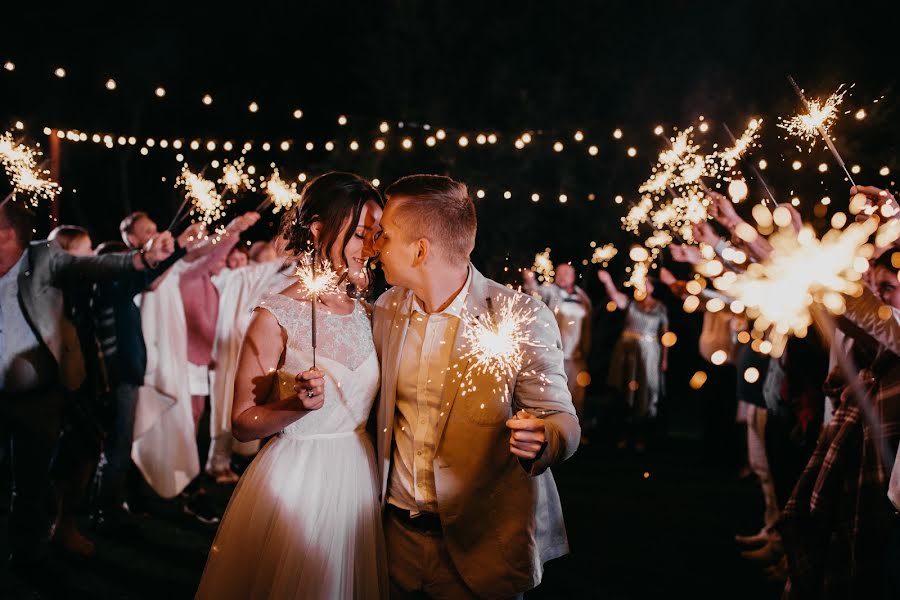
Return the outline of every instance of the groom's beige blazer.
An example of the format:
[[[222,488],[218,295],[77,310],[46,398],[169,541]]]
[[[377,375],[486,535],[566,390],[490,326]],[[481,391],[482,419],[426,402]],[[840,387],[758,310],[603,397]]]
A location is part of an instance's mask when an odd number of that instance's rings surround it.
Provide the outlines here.
[[[471,362],[464,359],[466,348],[462,323],[458,329],[442,394],[442,415],[437,426],[434,471],[438,508],[446,545],[456,568],[472,591],[486,598],[512,596],[537,586],[541,579],[544,562],[568,553],[568,545],[558,492],[549,467],[571,456],[579,445],[580,429],[566,384],[559,330],[553,314],[539,301],[487,279],[471,266],[473,272],[465,309],[476,316],[488,310],[488,297],[496,307],[512,295],[537,318],[528,327],[532,338],[543,347],[527,349],[522,369],[498,383],[492,376],[476,376],[472,382],[462,382]],[[381,393],[377,414],[377,462],[381,487],[380,499],[384,504],[392,457],[392,442],[398,372],[412,308],[413,292],[396,286],[379,297],[374,310],[374,338],[382,369]],[[546,421],[546,447],[534,462],[521,461],[510,452],[510,431],[504,423],[521,408]],[[501,391],[506,385],[513,392],[505,402]]]

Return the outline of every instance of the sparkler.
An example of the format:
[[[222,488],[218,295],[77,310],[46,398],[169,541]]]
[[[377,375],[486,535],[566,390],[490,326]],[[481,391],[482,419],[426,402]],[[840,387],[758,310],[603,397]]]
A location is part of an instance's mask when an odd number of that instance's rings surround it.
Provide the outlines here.
[[[779,125],[789,133],[811,143],[810,150],[814,147],[816,135],[820,135],[852,185],[856,185],[842,158],[829,134],[831,128],[837,119],[837,107],[843,100],[846,90],[842,90],[843,85],[822,104],[817,98],[809,102],[792,76],[788,75],[788,80],[801,101],[806,112],[788,119],[783,119]]]
[[[192,211],[200,215],[200,220],[210,225],[222,216],[223,210],[222,196],[216,190],[214,183],[191,171],[186,163],[176,181],[175,187],[184,187],[185,201],[176,213],[169,230],[176,224],[179,219],[181,211],[188,201],[194,206]]]
[[[632,206],[626,216],[622,218],[623,227],[628,231],[636,234],[638,232],[640,225],[647,222],[650,212],[653,207],[653,199],[644,195],[637,205]]]
[[[606,245],[595,248],[591,261],[594,264],[602,263],[603,266],[607,266],[609,261],[617,255],[618,251],[613,244],[608,244]]]
[[[707,209],[711,194],[703,179],[713,177],[730,181],[735,172],[737,162],[754,144],[759,135],[760,120],[753,119],[740,139],[735,139],[733,146],[725,150],[705,154],[693,137],[694,127],[689,127],[670,138],[663,136],[661,126],[656,132],[667,141],[669,148],[661,152],[649,178],[639,188],[642,198],[640,203],[632,208],[623,220],[624,229],[637,234],[641,225],[649,220],[654,227],[651,246],[657,251],[673,240],[672,235],[658,235],[666,229],[687,242],[693,242],[692,225],[708,219]]]
[[[536,254],[532,268],[533,271],[538,274],[538,280],[548,283],[552,283],[555,275],[554,265],[550,257],[551,248],[546,248],[544,252]]]
[[[51,200],[62,191],[58,184],[45,177],[49,172],[38,166],[36,157],[40,156],[40,152],[17,142],[13,138],[11,132],[6,132],[0,139],[0,160],[14,190],[0,202],[1,206],[19,194],[28,196],[32,205],[36,207],[40,199]]]
[[[496,302],[488,298],[488,312],[477,316],[470,313],[463,314],[463,336],[468,349],[460,359],[470,362],[464,378],[467,384],[464,391],[474,391],[473,377],[478,374],[490,376],[499,384],[523,368],[526,348],[539,348],[544,346],[533,339],[529,327],[536,319],[537,305],[533,309],[527,305],[533,301],[526,296],[519,294],[497,298]],[[503,393],[504,401],[508,400],[509,391],[507,387]]]
[[[339,292],[338,285],[340,278],[327,259],[317,260],[314,250],[302,255],[297,267],[295,274],[301,282],[304,294],[310,300],[312,309],[311,316],[311,336],[313,360],[313,368],[316,368],[317,328],[317,304],[321,296]]]
[[[735,160],[743,159],[745,150],[752,146],[758,136],[758,126],[763,121],[754,119],[753,118],[741,138],[737,139],[727,125],[723,125],[725,131],[731,139],[733,144],[732,149],[726,151],[722,154],[723,158],[727,158],[731,157]],[[774,195],[756,165],[751,161],[747,161],[757,181],[762,184],[768,195],[768,200],[774,208],[776,204],[776,200]],[[744,151],[737,152],[742,147]],[[753,136],[751,140],[748,135]]]
[[[224,164],[222,177],[216,182],[225,186],[225,190],[233,193],[237,193],[243,189],[248,189],[253,190],[252,182],[249,176],[244,170],[244,166],[245,162],[242,156],[238,161]]]
[[[820,241],[808,225],[797,234],[790,226],[781,229],[768,239],[774,249],[765,262],[751,264],[744,273],[719,277],[714,283],[716,288],[724,291],[747,306],[748,316],[755,319],[754,328],[761,332],[766,332],[773,345],[773,356],[779,356],[789,335],[805,336],[812,321],[811,308],[814,302],[820,303],[833,314],[841,314],[845,309],[843,294],[857,294],[861,288],[860,279],[868,267],[868,258],[872,257],[873,247],[866,242],[879,226],[875,218],[859,223],[853,223],[843,230],[832,229]]]
[[[286,210],[290,208],[300,201],[301,196],[297,191],[297,187],[296,183],[287,183],[281,179],[278,169],[276,167],[268,180],[263,185],[265,186],[267,197],[256,209],[257,213],[270,204],[274,204],[273,213],[277,214],[281,210]]]

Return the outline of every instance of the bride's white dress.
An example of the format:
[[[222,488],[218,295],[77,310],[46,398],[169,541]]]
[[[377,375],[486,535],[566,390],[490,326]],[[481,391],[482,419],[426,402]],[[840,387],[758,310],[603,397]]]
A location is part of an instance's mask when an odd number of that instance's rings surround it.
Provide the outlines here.
[[[389,590],[372,444],[364,428],[379,387],[380,370],[372,338],[370,317],[364,304],[357,302],[353,313],[344,316],[317,309],[317,366],[325,374],[325,403],[321,409],[307,413],[272,439],[254,460],[237,485],[212,546],[196,597],[203,599],[338,599],[387,598]],[[264,299],[259,305],[273,314],[287,334],[285,361],[279,372],[279,393],[293,394],[294,376],[313,365],[311,349],[311,305],[277,293]]]

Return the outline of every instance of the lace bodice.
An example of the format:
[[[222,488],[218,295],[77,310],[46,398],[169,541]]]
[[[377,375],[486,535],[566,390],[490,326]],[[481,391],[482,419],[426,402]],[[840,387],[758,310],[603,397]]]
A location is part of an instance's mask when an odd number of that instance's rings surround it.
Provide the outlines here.
[[[284,429],[283,435],[303,436],[350,432],[364,427],[379,387],[380,369],[374,346],[369,310],[364,303],[357,301],[353,311],[347,315],[333,314],[320,304],[317,308],[317,341],[316,358],[317,366],[325,375],[325,403],[321,409],[308,413]],[[269,311],[278,321],[287,334],[287,345],[284,364],[278,372],[278,390],[281,398],[292,395],[296,374],[310,368],[313,363],[311,340],[312,330],[312,307],[308,301],[295,300],[282,294],[273,294],[263,299],[258,306]]]

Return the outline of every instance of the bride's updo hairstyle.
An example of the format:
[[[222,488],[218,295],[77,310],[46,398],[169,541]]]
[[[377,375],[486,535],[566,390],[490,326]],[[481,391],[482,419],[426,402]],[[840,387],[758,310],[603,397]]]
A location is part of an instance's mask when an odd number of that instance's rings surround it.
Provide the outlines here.
[[[282,221],[282,237],[287,240],[286,250],[298,256],[312,251],[318,259],[326,258],[332,261],[332,267],[340,276],[340,285],[347,281],[350,266],[345,249],[354,233],[364,206],[370,199],[383,209],[384,203],[379,193],[369,182],[357,175],[345,172],[328,172],[311,180],[304,186],[298,204],[286,213]],[[321,222],[321,227],[318,240],[312,234],[311,227],[314,222]],[[340,250],[338,254],[339,260],[334,260],[333,249],[337,243]],[[366,269],[366,277],[371,281],[371,274]]]

